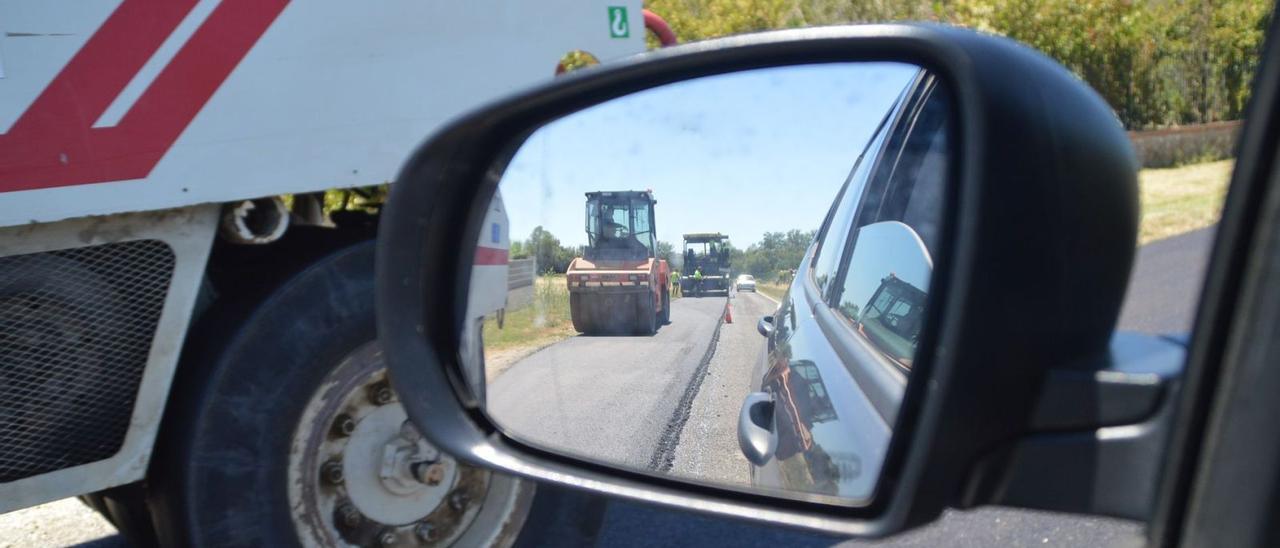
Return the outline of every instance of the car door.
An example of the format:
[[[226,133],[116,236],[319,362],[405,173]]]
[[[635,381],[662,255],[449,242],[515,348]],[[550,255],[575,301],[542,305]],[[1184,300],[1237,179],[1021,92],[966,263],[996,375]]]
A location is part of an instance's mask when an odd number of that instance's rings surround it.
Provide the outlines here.
[[[889,210],[882,197],[894,181],[909,179],[905,176],[893,177],[909,138],[922,104],[932,88],[932,77],[922,72],[907,88],[861,154],[789,290],[776,313],[761,389],[772,397],[776,446],[772,459],[755,471],[755,484],[842,497],[862,498],[870,495],[892,432],[891,427],[906,379],[900,374],[870,373],[841,365],[850,351],[860,355],[863,362],[874,358],[863,343],[846,340],[856,335],[848,327],[832,325],[829,295],[837,292],[858,220],[875,218],[869,211]],[[866,205],[874,195],[874,208]]]

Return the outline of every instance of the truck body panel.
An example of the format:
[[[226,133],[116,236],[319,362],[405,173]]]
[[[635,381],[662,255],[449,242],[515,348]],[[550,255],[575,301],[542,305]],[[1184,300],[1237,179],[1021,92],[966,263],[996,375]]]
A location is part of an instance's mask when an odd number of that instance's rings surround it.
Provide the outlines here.
[[[160,241],[173,253],[170,272],[158,272],[152,279],[165,296],[152,336],[141,343],[151,348],[139,363],[112,362],[111,375],[139,375],[135,394],[115,394],[122,398],[134,397],[132,409],[111,405],[61,415],[70,433],[86,433],[103,426],[93,424],[93,418],[119,414],[127,424],[118,449],[105,459],[72,465],[0,484],[0,513],[136,481],[144,477],[184,340],[196,303],[217,222],[217,206],[206,205],[159,212],[136,213],[0,229],[0,262],[59,250],[99,248],[133,242]],[[0,452],[6,464],[30,460],[40,452],[40,440],[13,437],[4,439]],[[114,396],[88,383],[102,383],[102,378],[82,369],[70,373],[70,389],[102,401]],[[41,394],[30,394],[31,399],[11,398],[3,404],[20,415]],[[49,367],[51,377],[57,364],[21,360],[4,364],[8,369]],[[100,321],[104,310],[89,310]],[[97,254],[95,260],[110,261],[109,255]],[[0,293],[5,293],[7,281],[0,281]],[[122,298],[129,298],[124,289],[119,289]]]
[[[525,86],[552,77],[562,55],[580,48],[603,60],[644,51],[644,26],[629,28],[626,37],[613,37],[606,3],[557,0],[536,3],[487,0],[453,3],[394,0],[371,5],[331,0],[286,3],[225,76],[210,94],[200,86],[199,78],[220,76],[204,69],[200,50],[202,31],[240,28],[222,20],[234,17],[260,23],[238,13],[263,9],[258,4],[232,0],[187,0],[192,5],[171,32],[147,26],[153,17],[136,17],[116,25],[129,32],[165,37],[141,67],[121,67],[117,85],[99,89],[65,75],[78,56],[119,45],[94,39],[112,17],[180,2],[100,0],[70,4],[37,0],[5,0],[0,7],[0,150],[35,146],[40,139],[62,139],[67,147],[50,149],[47,169],[76,171],[45,188],[47,177],[31,175],[30,153],[0,153],[0,226],[124,212],[162,209],[272,195],[378,184],[392,180],[409,151],[442,123],[464,111]],[[160,156],[144,176],[101,182],[102,173],[80,165],[82,155],[98,153],[81,145],[118,126],[130,128],[135,116],[147,121],[164,102],[159,93],[208,95],[171,143],[143,143],[144,152]],[[85,110],[51,124],[41,123],[41,99],[63,85],[86,85],[69,107]],[[609,0],[628,9],[631,23],[642,22],[639,0]],[[110,142],[149,139],[146,130],[112,134]],[[165,88],[169,74],[187,77]]]
[[[57,262],[79,249],[101,262],[99,275],[110,268],[112,245],[149,241],[172,252],[172,261],[147,282],[164,297],[140,357],[131,358],[137,375],[126,390],[115,390],[115,413],[126,417],[108,457],[24,472],[17,466],[0,483],[0,513],[137,481],[145,476],[188,326],[193,320],[217,228],[219,205],[244,199],[374,185],[391,181],[412,149],[447,120],[495,98],[552,77],[563,55],[581,49],[604,61],[645,50],[640,0],[522,2],[495,0],[450,3],[392,0],[371,5],[334,0],[91,0],[78,1],[0,0],[0,266],[26,261],[25,255],[51,255]],[[476,270],[481,284],[507,287],[506,261]],[[501,308],[499,295],[489,295],[472,310],[485,315]],[[18,441],[9,437],[0,448],[17,462],[24,458]],[[613,7],[624,7],[631,27],[619,27]],[[492,251],[505,251],[509,237],[504,227]],[[28,321],[20,315],[7,318],[13,326]],[[0,305],[7,295],[0,279]]]

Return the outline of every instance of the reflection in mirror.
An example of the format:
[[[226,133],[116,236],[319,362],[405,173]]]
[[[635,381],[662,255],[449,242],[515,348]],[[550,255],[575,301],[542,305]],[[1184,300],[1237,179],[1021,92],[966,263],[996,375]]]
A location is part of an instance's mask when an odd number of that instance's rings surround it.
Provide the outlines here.
[[[513,439],[555,452],[622,468],[732,488],[844,504],[864,504],[873,494],[908,379],[916,364],[928,298],[950,168],[950,98],[934,76],[916,67],[893,63],[840,63],[769,68],[698,78],[620,97],[554,120],[514,146],[486,218],[475,255],[463,352],[470,383],[483,396],[486,413]]]

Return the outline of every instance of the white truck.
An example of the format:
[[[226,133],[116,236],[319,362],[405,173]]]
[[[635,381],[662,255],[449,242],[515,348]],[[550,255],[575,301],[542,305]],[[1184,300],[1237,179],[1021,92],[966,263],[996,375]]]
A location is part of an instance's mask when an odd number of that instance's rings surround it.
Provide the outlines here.
[[[0,0],[0,513],[78,495],[112,521],[136,545],[504,545],[540,524],[525,519],[536,495],[531,484],[455,463],[409,428],[383,369],[374,329],[372,260],[377,208],[324,215],[325,189],[363,189],[389,182],[412,148],[449,117],[488,100],[552,76],[565,53],[580,49],[605,62],[646,48],[640,0],[436,1],[256,0]],[[511,235],[501,233],[494,248],[498,253]]]

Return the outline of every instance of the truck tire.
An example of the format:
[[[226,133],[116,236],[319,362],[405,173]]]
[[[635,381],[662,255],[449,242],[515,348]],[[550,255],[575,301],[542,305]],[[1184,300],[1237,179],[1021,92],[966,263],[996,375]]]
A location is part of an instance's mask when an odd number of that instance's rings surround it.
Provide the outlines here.
[[[575,330],[586,335],[591,335],[595,333],[595,327],[592,322],[594,314],[590,307],[588,302],[584,296],[576,293],[570,293],[569,297],[571,321]]]
[[[662,311],[660,312],[658,324],[662,325],[666,325],[670,323],[671,302],[669,289],[664,288],[661,295],[662,307]]]
[[[653,297],[651,293],[646,292],[637,296],[638,303],[635,329],[639,334],[648,336],[656,333],[658,322],[658,313]]]
[[[176,546],[231,546],[512,545],[526,522],[535,495],[533,483],[466,466],[435,450],[407,422],[388,381],[376,340],[373,287],[374,245],[370,242],[348,247],[315,262],[280,285],[268,297],[246,305],[247,313],[210,312],[189,338],[148,475],[148,504],[160,544]],[[394,455],[391,466],[381,464],[386,455]]]

